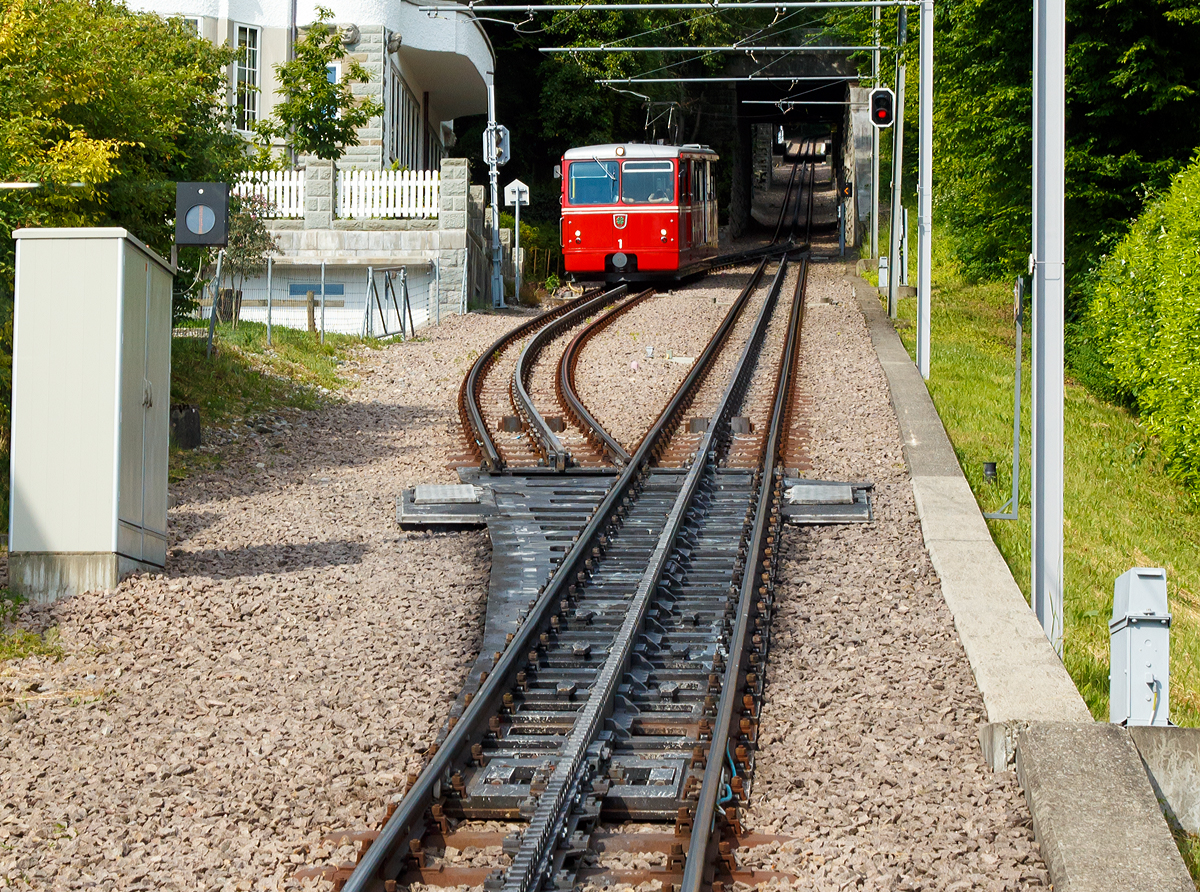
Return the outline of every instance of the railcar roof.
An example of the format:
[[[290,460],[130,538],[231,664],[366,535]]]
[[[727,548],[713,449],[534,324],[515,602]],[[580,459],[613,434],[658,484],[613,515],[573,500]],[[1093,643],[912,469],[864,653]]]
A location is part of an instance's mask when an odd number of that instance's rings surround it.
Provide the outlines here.
[[[681,153],[706,155],[716,159],[716,154],[710,147],[697,145],[673,146],[650,144],[629,143],[625,144],[610,144],[572,148],[565,152],[563,158],[568,161],[583,159],[601,158],[614,161],[617,157],[615,151],[619,147],[625,150],[624,159],[673,159],[679,157]]]

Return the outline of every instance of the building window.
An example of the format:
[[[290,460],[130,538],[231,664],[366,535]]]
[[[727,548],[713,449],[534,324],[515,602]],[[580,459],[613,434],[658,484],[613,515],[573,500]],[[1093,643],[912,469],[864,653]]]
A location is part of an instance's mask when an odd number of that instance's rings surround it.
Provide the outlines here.
[[[389,127],[388,149],[391,161],[403,168],[415,170],[421,166],[420,152],[423,129],[420,106],[415,97],[397,70],[393,68],[387,114]]]
[[[237,25],[237,50],[235,94],[235,116],[237,129],[245,131],[251,129],[258,119],[259,105],[260,31],[257,27]]]
[[[185,28],[197,36],[202,36],[201,27],[201,20],[197,17],[190,17],[184,16],[183,20]]]

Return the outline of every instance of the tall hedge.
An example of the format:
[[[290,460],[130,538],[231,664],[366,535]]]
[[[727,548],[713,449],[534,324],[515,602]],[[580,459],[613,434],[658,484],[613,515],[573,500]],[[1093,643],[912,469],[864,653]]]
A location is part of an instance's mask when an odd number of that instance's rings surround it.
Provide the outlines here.
[[[1194,490],[1200,491],[1200,155],[1175,177],[1168,191],[1149,205],[1111,255],[1103,259],[1096,276],[1094,293],[1085,323],[1087,337],[1109,376],[1114,393],[1136,407],[1150,431],[1160,439],[1168,455],[1170,472]]]

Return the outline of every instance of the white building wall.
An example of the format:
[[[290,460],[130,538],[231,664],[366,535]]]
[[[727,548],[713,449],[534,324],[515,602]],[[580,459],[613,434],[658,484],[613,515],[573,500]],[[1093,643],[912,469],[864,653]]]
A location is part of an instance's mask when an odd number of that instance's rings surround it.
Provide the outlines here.
[[[356,25],[360,39],[347,46],[348,56],[364,64],[371,76],[370,83],[353,85],[356,95],[371,96],[387,105],[391,101],[390,79],[397,71],[421,107],[418,119],[423,132],[426,120],[438,144],[444,143],[444,123],[462,115],[486,112],[486,87],[492,78],[494,54],[481,25],[470,16],[452,12],[436,18],[418,11],[416,5],[378,0],[336,0],[330,3],[336,25]],[[290,0],[131,0],[130,7],[164,15],[198,19],[200,35],[218,44],[236,45],[238,24],[260,28],[258,120],[268,117],[274,109],[278,84],[273,67],[288,60],[292,17]],[[376,118],[360,131],[360,146],[351,148],[339,166],[377,168],[391,165],[387,134],[393,110],[387,107],[383,119]],[[299,2],[295,22],[301,29],[317,19],[317,4]],[[417,163],[406,166],[437,169],[437,153],[422,153]],[[235,102],[236,65],[231,65],[227,102]],[[462,9],[457,3],[450,2],[447,9]]]

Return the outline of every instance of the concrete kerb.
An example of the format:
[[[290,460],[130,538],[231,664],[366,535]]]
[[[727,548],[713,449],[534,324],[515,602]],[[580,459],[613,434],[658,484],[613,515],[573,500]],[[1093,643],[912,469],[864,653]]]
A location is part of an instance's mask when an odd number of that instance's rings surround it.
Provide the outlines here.
[[[994,544],[925,385],[869,284],[855,277],[856,294],[889,385],[925,542],[986,707],[989,722],[1004,724],[1034,720],[1091,722],[1090,712],[1034,616]]]
[[[1006,770],[1014,764],[1033,817],[1035,833],[1056,891],[1130,892],[1195,889],[1163,813],[1185,828],[1199,821],[1200,732],[1192,729],[1130,729],[1093,721],[1090,712],[1025,600],[992,539],[924,383],[870,285],[857,276],[851,281],[889,385],[925,542],[988,713],[988,723],[980,728],[979,739],[985,760],[995,770]]]

